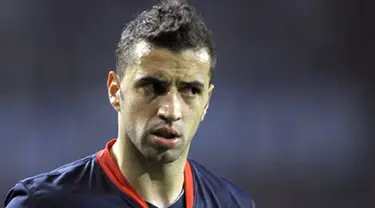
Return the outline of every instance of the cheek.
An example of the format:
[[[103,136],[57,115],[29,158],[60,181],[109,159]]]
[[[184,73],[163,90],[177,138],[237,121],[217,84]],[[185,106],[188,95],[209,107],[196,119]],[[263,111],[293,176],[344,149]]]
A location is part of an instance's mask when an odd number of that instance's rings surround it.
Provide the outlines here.
[[[186,111],[185,117],[185,121],[184,121],[188,128],[187,130],[193,133],[196,131],[200,123],[202,112],[203,114],[203,109],[199,108],[200,109],[192,108],[187,112]]]
[[[140,117],[144,116],[142,115],[148,113],[144,110],[146,109],[141,99],[138,97],[134,95],[129,95],[129,96],[124,98],[126,99],[123,101],[122,108],[124,109],[124,113],[125,113],[132,119],[134,119],[138,117]]]
[[[145,129],[147,127],[148,123],[151,119],[155,117],[155,106],[146,104],[141,100],[134,99],[131,103],[130,109],[131,109],[129,113],[130,117],[131,117],[129,122],[133,123],[132,125],[134,126],[137,132],[142,133]]]
[[[121,106],[121,114],[123,122],[125,126],[123,127],[131,131],[138,131],[138,130],[142,124],[143,125],[145,119],[147,115],[147,108],[144,107],[138,100],[131,97],[127,97],[125,101],[124,100]]]

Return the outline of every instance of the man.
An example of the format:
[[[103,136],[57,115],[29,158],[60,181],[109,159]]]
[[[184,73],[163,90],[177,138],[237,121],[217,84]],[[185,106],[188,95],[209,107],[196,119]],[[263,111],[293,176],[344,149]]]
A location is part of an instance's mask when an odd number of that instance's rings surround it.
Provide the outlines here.
[[[196,162],[187,159],[191,141],[206,113],[214,86],[210,82],[216,59],[210,34],[202,20],[186,2],[173,0],[162,2],[141,14],[124,29],[117,50],[117,72],[109,72],[107,84],[109,101],[118,114],[118,137],[107,143],[104,150],[46,173],[22,180],[10,190],[5,201],[5,206],[10,208],[19,207],[171,207],[254,207],[252,199],[242,190],[221,177],[209,171]]]

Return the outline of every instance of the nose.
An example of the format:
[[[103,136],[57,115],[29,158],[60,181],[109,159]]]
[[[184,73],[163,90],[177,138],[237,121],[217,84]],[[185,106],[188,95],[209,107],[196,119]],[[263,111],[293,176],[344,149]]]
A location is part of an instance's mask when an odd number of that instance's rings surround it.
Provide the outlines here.
[[[181,108],[181,104],[177,94],[176,93],[170,92],[169,92],[163,96],[160,101],[160,106],[158,110],[158,117],[167,122],[170,123],[180,120],[182,116]]]

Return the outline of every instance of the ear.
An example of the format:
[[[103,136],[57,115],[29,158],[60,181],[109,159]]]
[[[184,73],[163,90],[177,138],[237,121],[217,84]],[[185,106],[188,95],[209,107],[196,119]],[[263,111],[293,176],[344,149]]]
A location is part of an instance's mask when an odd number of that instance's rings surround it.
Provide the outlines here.
[[[207,113],[207,112],[209,105],[213,90],[214,89],[214,85],[212,84],[211,83],[209,87],[209,91],[208,94],[209,92],[207,103],[205,107],[201,117],[201,121],[203,121],[205,116]]]
[[[118,112],[120,111],[120,79],[118,75],[113,71],[110,71],[108,75],[107,85],[108,93],[109,100],[113,108]]]

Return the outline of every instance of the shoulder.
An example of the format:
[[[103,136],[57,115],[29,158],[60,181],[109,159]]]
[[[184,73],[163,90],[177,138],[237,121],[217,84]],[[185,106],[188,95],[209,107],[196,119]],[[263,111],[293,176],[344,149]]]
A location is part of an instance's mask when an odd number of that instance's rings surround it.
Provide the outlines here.
[[[43,173],[30,177],[24,179],[20,181],[9,190],[5,200],[5,207],[9,208],[18,207],[32,207],[36,206],[42,202],[46,202],[51,199],[56,198],[60,198],[71,191],[83,180],[85,180],[86,176],[91,173],[92,166],[95,160],[95,155],[91,155],[84,158],[82,158],[73,162],[59,167],[51,171]]]
[[[195,185],[206,192],[211,192],[215,194],[215,198],[219,199],[227,204],[232,207],[246,207],[255,208],[254,200],[248,192],[233,183],[229,180],[211,171],[207,168],[197,162],[193,160],[189,160],[193,172]]]

